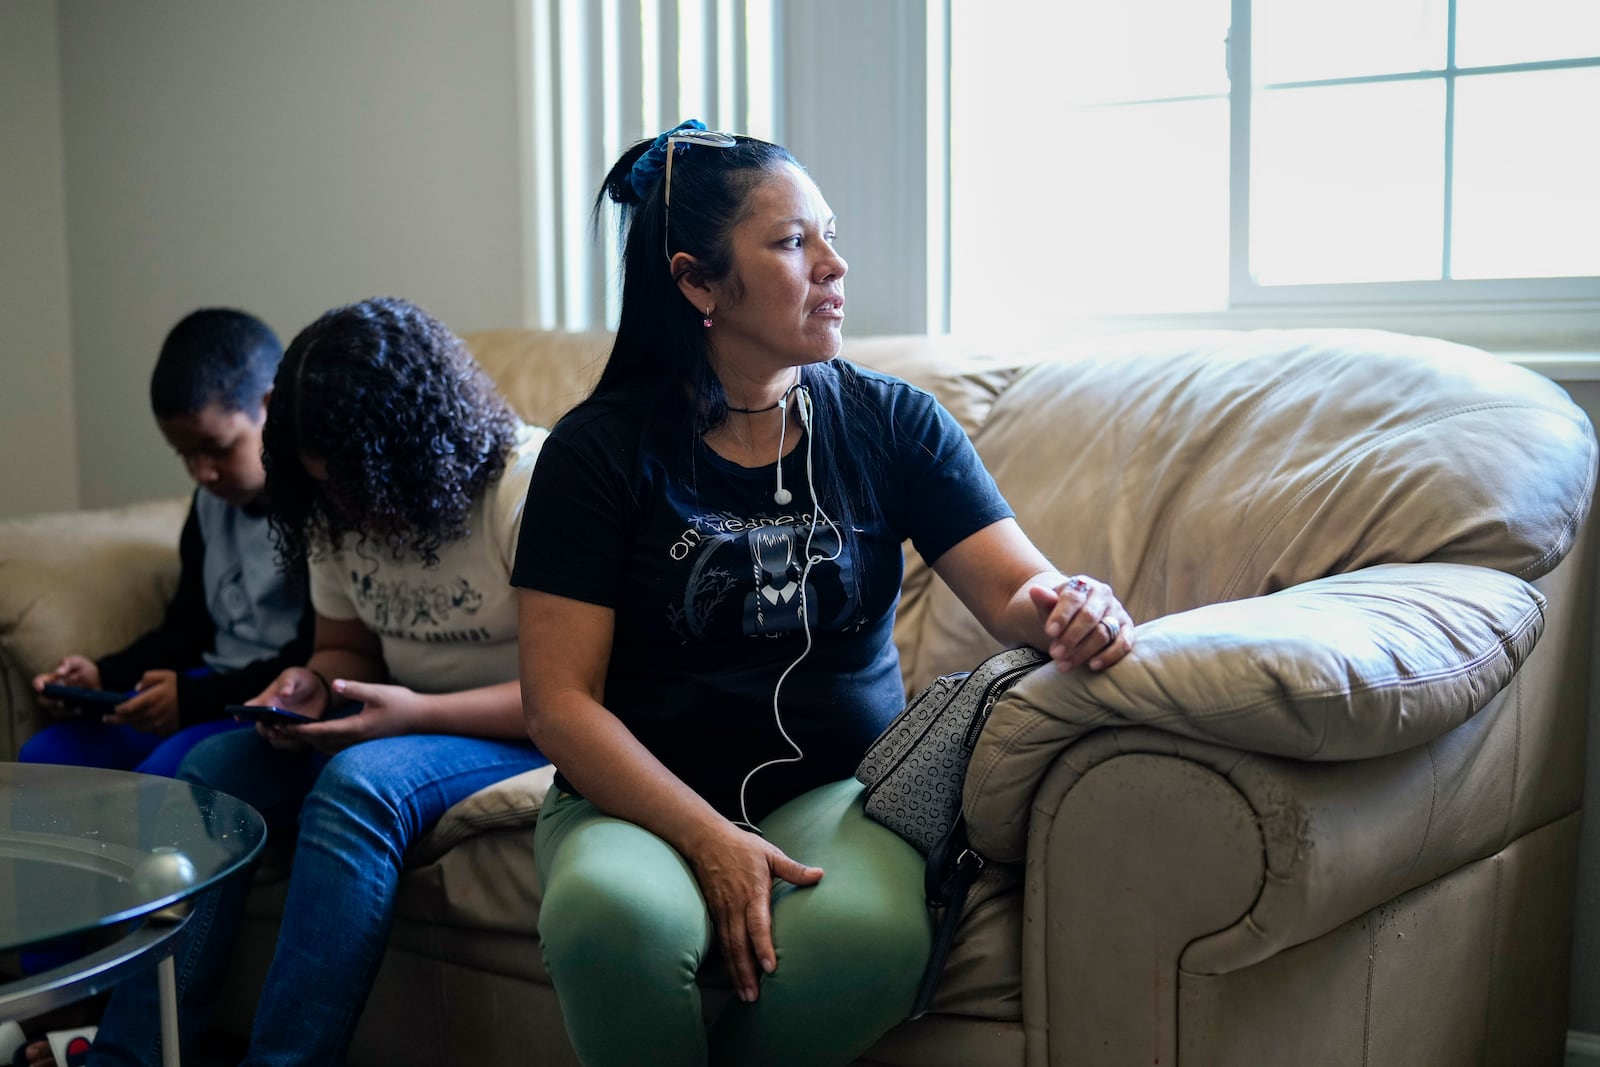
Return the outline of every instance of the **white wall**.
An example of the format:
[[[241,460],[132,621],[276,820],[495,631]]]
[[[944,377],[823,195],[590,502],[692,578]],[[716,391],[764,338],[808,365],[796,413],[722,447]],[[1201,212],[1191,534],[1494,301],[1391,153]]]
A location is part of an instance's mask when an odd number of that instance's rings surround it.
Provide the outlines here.
[[[72,0],[59,6],[65,181],[81,501],[96,507],[182,490],[186,481],[153,426],[145,399],[148,374],[165,332],[181,315],[202,304],[240,306],[263,317],[285,340],[326,308],[379,293],[415,299],[460,332],[520,322],[522,293],[513,0],[342,0],[335,4],[314,0]]]
[[[53,0],[8,0],[0,5],[0,324],[0,484],[0,517],[74,508],[79,501],[69,324],[56,9]]]

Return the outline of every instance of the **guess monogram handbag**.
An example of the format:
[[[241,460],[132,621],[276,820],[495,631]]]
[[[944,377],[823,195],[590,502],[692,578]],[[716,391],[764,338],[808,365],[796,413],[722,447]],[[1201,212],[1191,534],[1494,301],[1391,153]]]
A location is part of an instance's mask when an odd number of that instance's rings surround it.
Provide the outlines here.
[[[994,654],[972,671],[940,676],[918,695],[869,748],[855,774],[865,786],[865,813],[899,834],[928,857],[924,886],[930,907],[942,911],[931,957],[922,979],[911,1019],[926,1012],[953,941],[968,891],[983,867],[983,859],[968,847],[961,808],[963,782],[975,744],[997,699],[1024,675],[1049,661],[1047,655],[1025,646]]]

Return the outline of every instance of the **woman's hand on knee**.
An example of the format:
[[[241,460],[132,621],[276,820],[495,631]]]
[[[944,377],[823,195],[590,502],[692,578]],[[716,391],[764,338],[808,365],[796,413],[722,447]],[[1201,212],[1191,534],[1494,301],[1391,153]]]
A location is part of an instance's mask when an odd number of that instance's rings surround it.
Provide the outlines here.
[[[815,885],[823,876],[822,869],[801,864],[761,837],[728,824],[726,830],[688,856],[718,933],[720,945],[739,998],[750,1003],[758,998],[760,974],[774,972],[777,963],[771,925],[771,897],[774,881],[780,880],[799,886]]]

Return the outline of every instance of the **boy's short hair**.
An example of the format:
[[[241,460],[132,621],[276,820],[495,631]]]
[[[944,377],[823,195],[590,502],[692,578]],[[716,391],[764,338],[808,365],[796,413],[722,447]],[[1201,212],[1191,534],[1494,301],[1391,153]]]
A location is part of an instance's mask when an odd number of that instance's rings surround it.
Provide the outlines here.
[[[283,352],[281,342],[269,326],[250,314],[233,309],[207,308],[190,313],[173,327],[163,343],[150,383],[150,400],[155,417],[162,419],[196,414],[214,403],[227,411],[253,413],[270,388]]]

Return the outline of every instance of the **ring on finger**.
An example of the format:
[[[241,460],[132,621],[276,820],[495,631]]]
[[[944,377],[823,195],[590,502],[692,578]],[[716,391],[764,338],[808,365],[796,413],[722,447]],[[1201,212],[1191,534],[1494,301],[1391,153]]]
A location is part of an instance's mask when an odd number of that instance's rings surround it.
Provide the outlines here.
[[[1103,618],[1099,623],[1105,628],[1108,644],[1114,642],[1118,639],[1121,629],[1120,624],[1109,618]]]
[[[1084,592],[1089,588],[1088,583],[1085,579],[1080,576],[1072,576],[1064,584],[1066,589],[1076,592]]]

